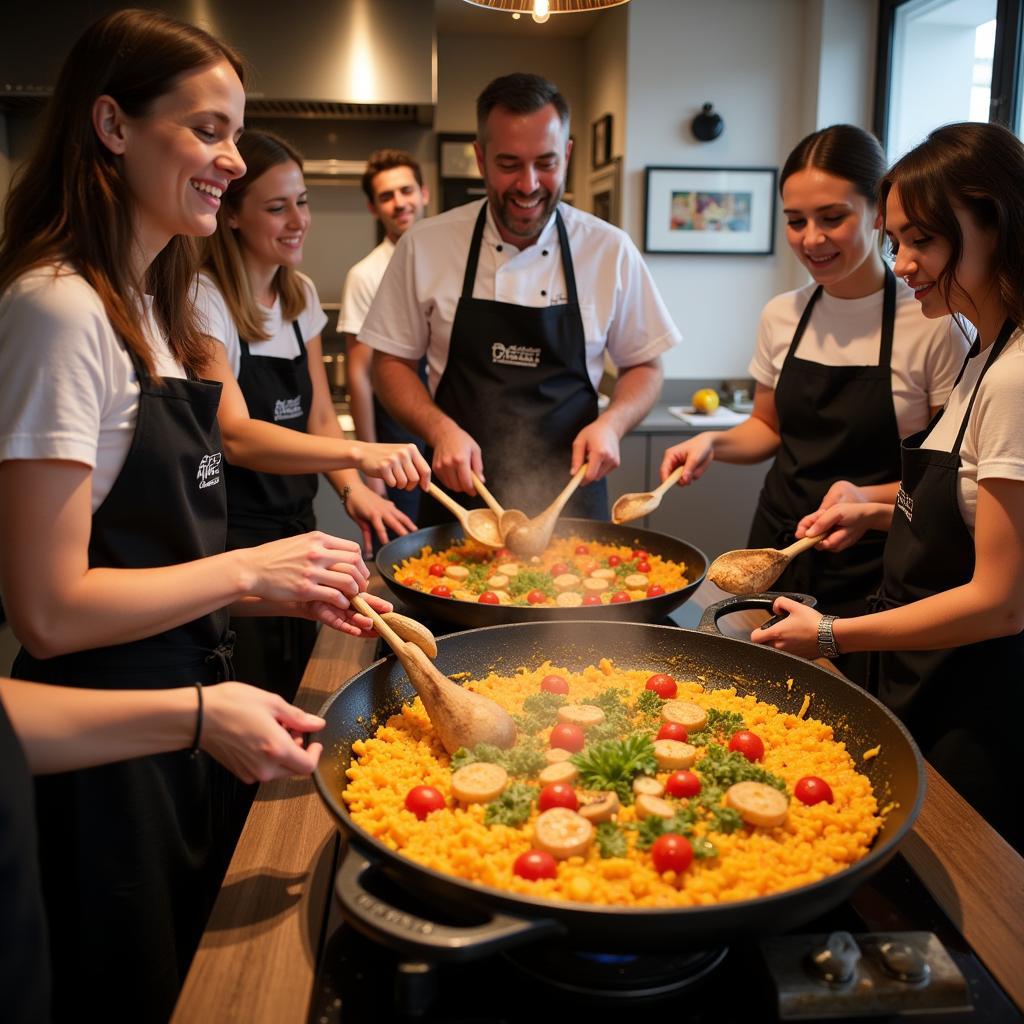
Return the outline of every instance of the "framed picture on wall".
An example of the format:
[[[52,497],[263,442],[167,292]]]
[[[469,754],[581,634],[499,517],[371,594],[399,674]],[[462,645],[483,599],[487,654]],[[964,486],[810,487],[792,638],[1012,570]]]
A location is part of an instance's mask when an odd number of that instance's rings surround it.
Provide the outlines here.
[[[645,170],[644,251],[652,253],[729,254],[769,255],[774,249],[776,168],[718,168],[649,166]]]
[[[594,169],[603,167],[610,163],[612,158],[612,114],[608,113],[592,123],[591,154],[591,164]]]
[[[608,166],[592,174],[590,178],[590,212],[611,224],[621,227],[621,157],[615,157]]]
[[[447,178],[462,179],[477,179],[481,177],[477,165],[474,147],[475,135],[471,133],[438,134],[438,159],[439,175],[442,180]]]

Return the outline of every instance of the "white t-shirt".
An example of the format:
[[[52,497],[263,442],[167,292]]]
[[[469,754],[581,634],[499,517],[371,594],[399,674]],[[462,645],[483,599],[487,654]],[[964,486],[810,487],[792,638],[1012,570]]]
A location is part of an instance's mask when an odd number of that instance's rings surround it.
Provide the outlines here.
[[[233,374],[238,378],[241,354],[239,334],[226,301],[213,279],[203,273],[198,276],[195,304],[201,328],[206,333],[220,342],[225,348]],[[295,335],[291,321],[282,321],[280,299],[275,297],[274,305],[264,311],[267,334],[271,335],[267,340],[249,343],[252,354],[264,357],[294,359],[298,353]],[[306,295],[305,306],[297,319],[304,344],[318,336],[327,322],[314,284],[306,275],[298,273]]]
[[[92,467],[92,508],[94,512],[105,499],[124,464],[134,435],[140,387],[130,357],[110,324],[98,294],[82,277],[65,267],[58,272],[51,266],[22,275],[0,298],[0,460],[68,460]],[[186,378],[183,367],[174,359],[146,301],[143,324],[160,377]]]
[[[1024,332],[1018,331],[1009,341],[1000,356],[985,375],[979,388],[960,450],[961,465],[958,475],[958,498],[961,515],[973,536],[976,514],[978,481],[990,478],[1024,481],[1024,432],[1021,428],[1022,396],[1024,392]],[[994,348],[990,344],[984,351],[972,356],[961,380],[949,398],[939,421],[925,439],[923,448],[947,452],[951,451],[976,382]]]
[[[948,396],[970,344],[954,320],[948,316],[933,321],[924,317],[910,287],[898,278],[891,369],[893,397],[899,435],[904,438],[928,425],[931,409],[942,405]],[[882,325],[883,289],[859,299],[838,299],[823,291],[816,304],[795,355],[805,360],[831,366],[850,365],[878,365]],[[777,295],[766,304],[761,315],[757,348],[749,366],[749,374],[761,384],[774,390],[799,320],[816,286],[813,282],[801,289]]]
[[[395,251],[396,245],[386,236],[367,256],[352,267],[347,274],[343,288],[337,331],[358,336],[385,272]]]
[[[460,296],[473,230],[483,199],[421,221],[401,237],[358,338],[379,351],[413,361],[428,356],[430,393],[436,390],[447,361],[451,329]],[[586,344],[587,367],[595,390],[601,378],[605,350],[617,367],[626,368],[651,360],[679,342],[680,336],[657,292],[646,264],[625,232],[571,206],[560,204],[572,254]],[[568,301],[554,213],[534,244],[521,250],[502,240],[488,210],[472,297],[543,308]]]

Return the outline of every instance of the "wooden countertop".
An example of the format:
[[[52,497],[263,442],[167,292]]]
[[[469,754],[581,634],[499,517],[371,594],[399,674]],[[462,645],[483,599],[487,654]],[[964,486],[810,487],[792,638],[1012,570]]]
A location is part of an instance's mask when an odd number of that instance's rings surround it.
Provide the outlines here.
[[[306,1024],[318,952],[325,936],[339,835],[310,780],[282,780],[261,786],[172,1019],[177,1024],[211,1021],[253,1024]],[[1024,861],[928,766],[926,800],[914,829],[900,850],[945,912],[1019,1008],[1024,1010]],[[315,712],[343,682],[371,663],[374,644],[323,629],[296,702],[304,708]],[[739,635],[750,627],[746,612],[722,621],[723,631]]]

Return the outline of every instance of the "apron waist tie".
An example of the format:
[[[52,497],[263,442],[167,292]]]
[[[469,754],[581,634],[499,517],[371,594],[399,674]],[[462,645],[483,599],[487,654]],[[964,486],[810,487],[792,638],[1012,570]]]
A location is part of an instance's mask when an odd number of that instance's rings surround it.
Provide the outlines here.
[[[220,642],[204,659],[207,664],[216,663],[219,673],[219,681],[231,680],[235,678],[235,672],[233,662],[233,657],[236,634],[231,630],[227,630]]]

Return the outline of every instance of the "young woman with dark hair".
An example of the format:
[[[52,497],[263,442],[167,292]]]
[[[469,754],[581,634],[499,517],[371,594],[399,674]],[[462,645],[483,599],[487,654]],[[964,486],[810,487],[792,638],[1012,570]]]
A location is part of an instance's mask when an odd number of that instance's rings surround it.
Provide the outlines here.
[[[796,532],[828,535],[821,545],[831,551],[846,551],[867,529],[889,529],[881,590],[873,614],[832,619],[781,598],[775,608],[790,615],[771,629],[754,631],[753,640],[809,657],[819,653],[819,637],[827,633],[840,651],[873,651],[870,686],[907,724],[929,761],[1018,849],[1024,849],[1024,810],[1009,785],[1019,767],[1018,725],[1024,715],[1024,434],[1019,427],[1024,375],[1024,148],[1012,133],[994,124],[969,123],[944,126],[895,164],[880,185],[885,230],[896,252],[894,270],[910,284],[924,316],[940,322],[951,313],[974,325],[978,334],[945,407],[921,430],[903,441],[900,490],[892,501],[861,503],[843,502],[805,517]]]
[[[231,676],[228,605],[258,614],[294,613],[361,634],[370,621],[349,611],[348,600],[368,579],[357,544],[317,533],[227,553],[222,457],[216,414],[221,385],[201,380],[211,346],[195,321],[190,297],[197,268],[192,237],[213,233],[221,194],[245,169],[234,144],[242,128],[244,97],[240,59],[207,33],[156,12],[122,10],[90,26],[70,52],[55,88],[37,150],[19,172],[7,199],[0,262],[0,579],[10,624],[23,646],[11,673],[22,679],[108,689],[168,689],[216,683]],[[167,1019],[231,852],[221,838],[221,792],[229,777],[204,752],[167,754],[50,776],[36,783],[40,860],[56,979],[56,1017],[143,1021]]]
[[[806,136],[789,155],[780,178],[788,244],[814,280],[808,286],[774,297],[762,311],[757,348],[749,369],[756,382],[752,417],[726,431],[705,431],[666,451],[661,466],[662,479],[682,464],[681,486],[698,480],[712,462],[755,463],[773,456],[748,539],[751,547],[783,547],[793,541],[798,521],[809,512],[841,501],[892,500],[898,487],[900,438],[919,430],[947,397],[968,342],[949,317],[932,323],[922,316],[910,289],[885,266],[877,243],[878,213],[875,190],[886,166],[881,148],[874,136],[852,125],[836,125]],[[881,580],[882,534],[870,534],[839,558],[812,550],[794,561],[776,584],[777,589],[814,594],[823,610],[843,614],[861,612]],[[866,658],[845,658],[840,667],[853,678],[864,679]]]

